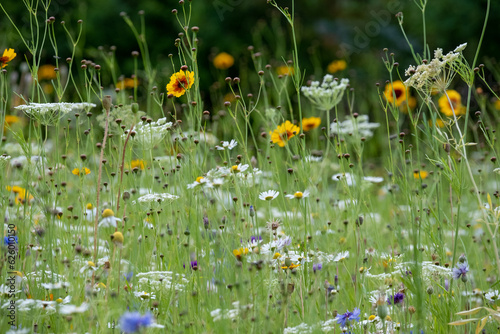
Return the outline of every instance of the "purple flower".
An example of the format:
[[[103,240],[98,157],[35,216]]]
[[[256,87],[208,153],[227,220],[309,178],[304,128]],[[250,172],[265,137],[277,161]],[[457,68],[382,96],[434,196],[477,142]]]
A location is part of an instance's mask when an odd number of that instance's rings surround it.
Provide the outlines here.
[[[404,293],[398,292],[393,296],[389,296],[387,300],[387,303],[391,306],[393,301],[394,305],[396,305],[402,303],[404,299],[405,296]]]
[[[449,280],[447,279],[445,279],[444,284],[445,290],[448,291],[449,291]]]
[[[142,316],[139,312],[126,312],[121,316],[120,320],[120,329],[125,333],[134,333],[139,331],[141,327],[147,327],[151,325],[153,321],[153,317],[149,312]]]
[[[193,260],[195,261],[191,261],[191,268],[192,270],[196,270],[198,269],[198,265],[197,260]]]
[[[316,263],[318,264],[313,264],[313,271],[315,274],[317,270],[321,270],[322,268],[322,264],[320,263]]]
[[[343,327],[346,327],[350,325],[350,321],[354,321],[355,320],[359,322],[360,318],[360,309],[356,308],[354,308],[353,312],[349,312],[347,309],[347,312],[343,314],[337,315],[336,319],[338,324],[339,324]]]
[[[258,243],[260,241],[262,241],[262,237],[260,236],[251,236],[250,241],[251,244]]]
[[[130,272],[123,274],[125,279],[127,282],[131,282],[131,281],[133,277],[133,273],[132,271]]]
[[[453,267],[453,277],[454,279],[458,279],[462,276],[462,280],[466,279],[466,275],[469,270],[469,267],[466,261],[462,263],[458,263],[454,269]]]

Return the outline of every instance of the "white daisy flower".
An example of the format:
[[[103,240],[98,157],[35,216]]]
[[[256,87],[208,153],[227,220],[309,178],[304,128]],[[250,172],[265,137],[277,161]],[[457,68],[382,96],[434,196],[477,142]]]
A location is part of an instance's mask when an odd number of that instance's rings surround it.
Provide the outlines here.
[[[83,273],[87,271],[95,271],[98,269],[92,261],[88,261],[80,270],[80,273]]]
[[[348,258],[349,256],[349,251],[346,251],[342,252],[336,255],[333,261],[334,262],[339,262],[344,260]]]
[[[102,217],[103,215],[103,219],[99,222],[98,227],[117,227],[117,221],[121,221],[121,219],[119,219],[114,216],[114,212],[110,209],[105,209],[103,212]]]
[[[489,301],[492,302],[496,302],[496,301],[500,300],[500,291],[496,290],[488,292],[485,294],[485,298]]]
[[[293,194],[288,194],[284,197],[286,197],[290,199],[300,199],[308,197],[310,193],[307,190],[303,192],[297,191]]]
[[[237,141],[233,139],[230,142],[226,141],[221,142],[222,146],[218,146],[217,144],[216,148],[218,150],[224,150],[226,149],[231,150],[238,145]]]
[[[279,194],[279,192],[275,190],[270,190],[260,193],[259,198],[260,199],[264,201],[270,201],[275,199]]]
[[[62,305],[59,309],[59,313],[65,315],[69,315],[77,313],[82,313],[86,312],[89,308],[89,304],[88,304],[84,302],[80,306],[70,305]]]
[[[143,291],[135,291],[134,294],[135,296],[140,298],[144,300],[147,299],[156,299],[156,296],[154,294]]]
[[[249,165],[247,164],[241,165],[243,164],[238,164],[240,165],[234,165],[231,167],[231,171],[235,173],[243,172],[249,168]]]
[[[203,184],[206,184],[209,180],[206,178],[201,176],[196,178],[195,182],[188,184],[187,189],[192,189]]]
[[[97,209],[93,207],[94,206],[90,203],[89,202],[86,206],[85,215],[86,220],[90,222],[92,222],[94,221],[97,214]]]

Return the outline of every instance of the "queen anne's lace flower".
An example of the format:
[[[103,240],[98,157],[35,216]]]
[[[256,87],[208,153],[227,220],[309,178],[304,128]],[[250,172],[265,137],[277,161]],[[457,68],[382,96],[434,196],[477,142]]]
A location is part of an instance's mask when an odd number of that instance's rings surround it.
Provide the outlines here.
[[[336,79],[330,74],[324,76],[323,81],[320,85],[320,81],[313,81],[310,86],[303,86],[301,90],[304,95],[315,105],[322,110],[327,111],[331,110],[332,108],[340,102],[347,87],[349,83],[349,80],[344,78],[340,80]]]
[[[87,110],[97,105],[90,103],[32,103],[15,107],[18,110],[22,110],[26,114],[42,124],[48,126],[53,125],[58,122],[60,118],[72,111],[78,111]]]
[[[161,118],[154,122],[148,123],[139,122],[135,127],[131,136],[131,140],[141,145],[145,149],[149,150],[153,148],[161,142],[172,127],[172,122],[167,122],[166,118]],[[121,137],[126,138],[128,134],[127,130]]]
[[[463,61],[463,57],[461,53],[467,45],[466,43],[458,46],[455,50],[444,55],[442,49],[439,48],[434,51],[434,57],[430,62],[426,62],[416,67],[412,65],[405,71],[405,75],[411,77],[405,81],[406,85],[428,94],[435,90],[444,92],[449,86],[457,72],[466,80],[468,79],[467,66]]]
[[[381,125],[378,123],[370,123],[367,115],[361,115],[356,118],[350,118],[342,122],[338,123],[331,123],[330,127],[332,133],[340,135],[357,135],[360,137],[370,138],[374,135],[372,130],[377,128]]]

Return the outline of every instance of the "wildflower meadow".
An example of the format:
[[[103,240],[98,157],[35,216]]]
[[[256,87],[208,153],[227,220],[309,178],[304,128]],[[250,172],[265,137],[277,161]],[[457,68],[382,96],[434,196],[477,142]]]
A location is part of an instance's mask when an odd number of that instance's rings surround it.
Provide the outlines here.
[[[0,333],[499,333],[500,323],[500,169],[496,133],[500,128],[500,68],[491,50],[498,17],[494,0],[480,1],[480,23],[470,19],[471,34],[461,35],[467,19],[457,18],[453,47],[434,44],[451,36],[434,36],[436,22],[429,19],[439,7],[438,1],[407,0],[398,12],[377,10],[349,44],[310,37],[312,28],[342,31],[345,20],[318,21],[299,15],[319,1],[267,0],[258,5],[273,17],[249,23],[242,1],[169,1],[170,11],[114,12],[106,25],[86,27],[101,10],[87,11],[84,0],[71,11],[71,20],[53,15],[54,7],[61,8],[69,1],[27,0],[0,2],[0,131],[0,211],[3,218],[0,248]],[[370,59],[364,37],[372,44],[389,28],[396,46],[377,49]],[[172,27],[151,38],[151,15]],[[214,7],[219,21],[202,19],[208,5]],[[248,30],[253,35],[239,47],[233,37]],[[96,45],[92,34],[112,37],[106,44]],[[238,29],[229,29],[229,22],[242,19]],[[210,31],[222,31],[214,39]]]

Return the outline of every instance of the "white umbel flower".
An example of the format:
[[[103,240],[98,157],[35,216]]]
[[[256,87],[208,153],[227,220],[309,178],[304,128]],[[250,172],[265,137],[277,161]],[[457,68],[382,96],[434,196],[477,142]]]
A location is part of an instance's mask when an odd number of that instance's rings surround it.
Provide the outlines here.
[[[22,110],[25,114],[39,122],[43,125],[49,126],[57,123],[59,119],[70,112],[75,111],[87,110],[97,105],[90,103],[29,103],[31,104],[21,105],[14,108],[18,110]]]
[[[349,83],[349,80],[344,78],[344,79],[339,80],[328,74],[324,76],[323,81],[320,85],[320,81],[313,81],[310,86],[303,86],[301,89],[302,93],[314,104],[320,109],[325,111],[329,111],[336,105],[340,102],[347,87]]]
[[[148,123],[139,122],[134,128],[131,136],[131,140],[136,143],[142,146],[143,148],[148,150],[153,148],[161,142],[166,136],[169,131],[170,131],[173,124],[172,122],[167,122],[166,118],[161,118],[156,121]],[[126,138],[128,134],[128,129],[121,137]]]

